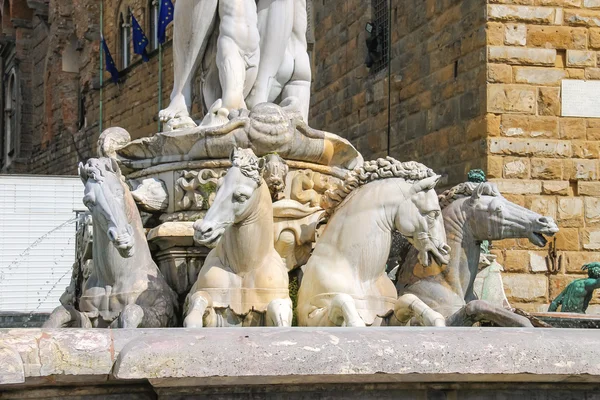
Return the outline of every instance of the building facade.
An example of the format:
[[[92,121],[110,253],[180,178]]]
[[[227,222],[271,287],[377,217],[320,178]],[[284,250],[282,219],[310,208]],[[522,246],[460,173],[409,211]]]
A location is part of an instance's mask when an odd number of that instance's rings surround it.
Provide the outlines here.
[[[444,187],[466,180],[468,170],[481,167],[510,200],[556,219],[562,231],[545,249],[534,248],[526,239],[494,242],[491,249],[506,270],[504,278],[510,302],[528,310],[541,310],[569,282],[581,276],[581,265],[600,257],[600,188],[598,159],[600,151],[600,118],[566,116],[562,109],[564,100],[561,86],[564,80],[600,81],[600,1],[594,0],[393,0],[315,0],[310,4],[313,74],[311,125],[347,137],[367,159],[389,155],[402,160],[419,160],[445,176]],[[166,105],[172,84],[172,54],[169,40],[164,48],[162,93],[158,84],[159,59],[154,37],[157,20],[156,0],[103,0],[102,24],[99,1],[79,0],[4,0],[2,7],[2,136],[1,171],[55,174],[74,174],[78,161],[93,156],[100,127],[122,126],[136,139],[157,132],[158,96]],[[107,72],[100,86],[99,38],[102,25],[105,38],[123,78],[118,85],[110,81]],[[133,52],[129,38],[132,13],[150,38],[150,62],[144,63]],[[202,112],[196,104],[193,115],[200,119]]]

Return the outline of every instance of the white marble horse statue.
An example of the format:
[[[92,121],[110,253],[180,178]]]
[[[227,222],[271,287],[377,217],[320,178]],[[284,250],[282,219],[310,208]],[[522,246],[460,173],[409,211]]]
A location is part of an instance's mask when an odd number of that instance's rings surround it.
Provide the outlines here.
[[[426,325],[443,325],[443,317],[430,309],[415,296],[409,295],[398,298],[395,286],[385,272],[391,241],[392,231],[397,230],[409,240],[419,251],[419,258],[424,265],[428,265],[433,261],[443,264],[448,262],[448,250],[440,208],[434,188],[440,177],[424,165],[414,162],[399,162],[390,157],[366,163],[349,174],[340,188],[328,191],[322,201],[323,206],[332,214],[322,235],[317,242],[312,255],[304,268],[304,274],[298,296],[297,318],[300,326],[359,326],[396,325],[405,324],[415,315]]]
[[[129,189],[122,179],[120,170],[115,160],[110,158],[91,159],[79,166],[79,174],[85,186],[84,203],[92,213],[93,223],[93,255],[94,267],[89,277],[85,282],[79,302],[79,311],[71,307],[60,306],[54,310],[44,327],[64,327],[68,326],[126,328],[148,328],[177,326],[177,297],[168,285],[151,256],[139,212]]]
[[[548,242],[543,235],[553,236],[559,230],[552,218],[543,216],[509,201],[501,195],[493,183],[474,183],[468,182],[457,185],[439,196],[448,242],[451,248],[450,261],[446,266],[425,269],[417,259],[417,249],[411,250],[399,270],[397,285],[399,294],[411,294],[415,295],[436,311],[443,315],[448,326],[469,326],[480,320],[487,320],[501,326],[531,326],[529,320],[508,310],[477,299],[473,289],[480,259],[480,242],[486,240],[498,240],[510,238],[528,238],[532,244],[542,247]]]
[[[283,260],[274,248],[273,214],[271,194],[261,175],[265,159],[256,157],[252,150],[235,148],[230,157],[232,166],[221,181],[214,201],[204,219],[194,223],[195,239],[200,245],[216,246],[208,255],[196,281],[186,299],[184,310],[184,327],[249,326],[257,325],[278,326],[290,326],[292,321],[292,305],[288,288],[289,283],[288,272]]]

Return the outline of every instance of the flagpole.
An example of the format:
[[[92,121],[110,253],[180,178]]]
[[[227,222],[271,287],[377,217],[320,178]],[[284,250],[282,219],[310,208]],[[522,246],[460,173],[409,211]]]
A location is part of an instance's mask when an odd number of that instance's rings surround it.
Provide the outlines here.
[[[99,103],[99,130],[101,135],[103,128],[103,95],[104,73],[104,60],[103,49],[101,44],[103,39],[103,0],[100,0],[100,29],[101,39],[99,48],[100,54],[100,91],[99,98],[100,96]]]
[[[163,87],[163,44],[160,43],[158,44],[159,48],[158,73],[158,107],[159,113],[162,109]],[[162,132],[162,122],[160,118],[158,120],[158,132]]]

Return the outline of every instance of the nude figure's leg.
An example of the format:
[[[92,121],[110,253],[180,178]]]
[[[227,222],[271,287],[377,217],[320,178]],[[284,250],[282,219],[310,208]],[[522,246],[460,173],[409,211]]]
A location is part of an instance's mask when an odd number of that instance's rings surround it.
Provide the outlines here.
[[[401,325],[406,325],[411,318],[416,318],[419,322],[425,326],[432,326],[441,327],[445,326],[445,318],[440,314],[432,309],[415,295],[411,294],[405,294],[399,297],[394,307],[394,316]]]
[[[259,0],[258,5],[258,20],[260,36],[260,47],[261,55],[257,78],[253,88],[246,100],[250,109],[256,105],[268,101],[270,91],[280,67],[284,59],[289,39],[292,35],[294,12],[294,0]]]
[[[174,16],[173,56],[174,60],[174,83],[170,105],[165,109],[159,112],[160,121],[167,122],[174,118],[189,118],[189,110],[191,105],[192,89],[192,79],[195,71],[206,49],[209,37],[214,27],[217,14],[218,0],[178,0],[175,5]]]
[[[310,105],[311,81],[312,80],[310,59],[307,52],[307,44],[306,39],[307,23],[306,0],[294,0],[294,26],[288,49],[292,53],[294,60],[294,71],[290,81],[285,84],[281,94],[282,102],[288,103],[293,107],[299,109],[305,122],[308,122],[308,117]]]

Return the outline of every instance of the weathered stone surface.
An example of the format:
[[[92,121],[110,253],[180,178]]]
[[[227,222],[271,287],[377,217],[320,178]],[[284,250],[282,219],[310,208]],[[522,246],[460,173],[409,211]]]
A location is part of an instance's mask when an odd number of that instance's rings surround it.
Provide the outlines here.
[[[531,176],[533,179],[560,180],[562,177],[562,168],[563,164],[560,160],[552,159],[532,159],[531,162]]]
[[[561,228],[555,236],[556,240],[556,249],[559,250],[575,251],[580,250],[579,232],[577,228]]]
[[[558,138],[558,119],[551,117],[536,116],[512,114],[504,114],[501,118],[501,124],[500,129],[503,136],[513,137],[514,136],[518,137],[521,136],[537,138]]]
[[[584,204],[585,218],[586,226],[598,226],[600,223],[600,198],[596,197],[584,197]],[[600,197],[600,194],[595,195]]]
[[[522,178],[527,178],[529,175],[529,163],[527,159],[518,159],[506,162],[504,166],[504,177],[509,179]]]
[[[520,83],[544,85],[559,85],[562,79],[566,77],[566,71],[561,69],[539,68],[515,67],[515,82]]]
[[[582,245],[583,249],[588,250],[596,251],[600,250],[600,229],[581,229],[581,235]]]
[[[527,29],[526,25],[520,24],[507,24],[505,27],[505,33],[504,44],[509,45],[514,45],[525,46],[527,37]]]
[[[591,51],[567,50],[567,66],[572,67],[596,67],[596,53]]]
[[[523,65],[531,65],[554,66],[556,58],[556,50],[552,49],[529,48],[515,47],[489,46],[489,62]]]
[[[554,8],[519,6],[501,5],[497,5],[488,5],[488,17],[490,20],[503,21],[512,21],[534,23],[551,24],[554,20],[555,12]]]
[[[560,226],[571,227],[578,227],[582,225],[583,221],[583,200],[579,198],[559,198],[558,201],[558,215],[557,215]]]
[[[527,86],[507,85],[491,85],[488,89],[488,112],[496,112],[500,113],[505,112],[519,112],[533,114],[536,112],[537,97],[535,88]]]
[[[541,181],[519,180],[494,180],[494,181],[498,187],[501,193],[512,194],[537,194],[541,193]]]
[[[10,348],[0,346],[0,385],[21,383],[25,382],[25,374],[22,360],[19,354],[14,350]]]
[[[564,21],[571,25],[578,25],[585,26],[596,27],[600,26],[600,15],[598,11],[592,10],[585,10],[569,9],[564,11]]]
[[[492,154],[498,154],[518,156],[556,157],[569,157],[571,154],[571,144],[566,141],[539,140],[535,141],[530,141],[521,139],[501,138],[490,139],[489,149]]]
[[[527,27],[527,43],[529,46],[561,49],[585,49],[587,42],[587,30],[584,28],[577,28],[562,26],[547,26],[531,25]]]
[[[512,67],[508,65],[500,64],[488,64],[488,82],[493,83],[512,83]]]
[[[543,188],[542,190],[543,194],[554,195],[569,195],[569,181],[549,181],[547,182],[543,182]]]
[[[579,195],[586,196],[600,196],[600,182],[589,182],[581,181],[577,183],[578,191]]]
[[[545,254],[541,252],[537,252],[529,251],[529,262],[530,270],[535,273],[543,272],[547,272],[548,270],[546,265]]]
[[[506,294],[510,301],[528,301],[543,300],[547,297],[548,281],[546,277],[542,275],[505,274],[503,274],[503,281]]]
[[[556,88],[540,87],[538,90],[538,114],[541,115],[556,116],[560,115],[561,111],[561,106],[560,89]]]

